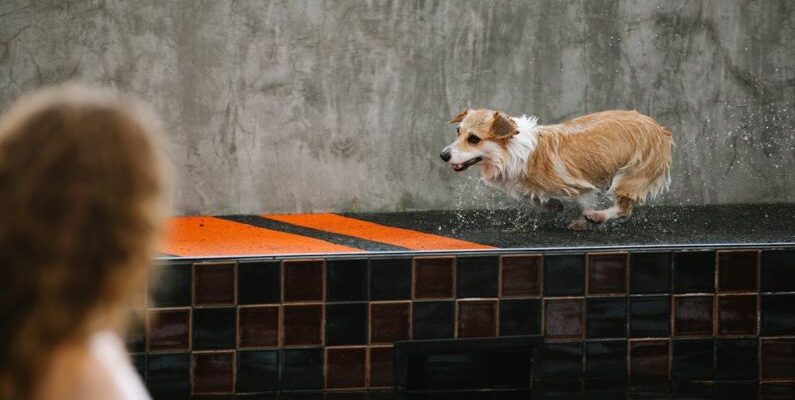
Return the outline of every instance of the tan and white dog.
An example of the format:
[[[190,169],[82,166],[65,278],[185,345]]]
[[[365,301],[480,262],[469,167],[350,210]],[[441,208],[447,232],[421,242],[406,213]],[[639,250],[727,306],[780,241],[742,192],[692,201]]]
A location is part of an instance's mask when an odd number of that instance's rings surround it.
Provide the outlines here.
[[[482,179],[488,184],[502,189],[514,198],[530,200],[544,205],[550,200],[574,200],[582,208],[582,216],[569,223],[569,228],[579,230],[616,218],[626,218],[630,216],[633,206],[654,198],[669,187],[671,156],[673,143],[671,133],[651,118],[634,111],[613,110],[590,114],[553,125],[537,125],[537,118],[524,116],[515,118],[493,110],[479,109],[463,111],[449,122],[459,124],[456,140],[442,150],[441,157],[455,171],[463,171],[476,164],[481,168]],[[605,187],[615,203],[610,207],[602,210],[594,210],[599,191]]]

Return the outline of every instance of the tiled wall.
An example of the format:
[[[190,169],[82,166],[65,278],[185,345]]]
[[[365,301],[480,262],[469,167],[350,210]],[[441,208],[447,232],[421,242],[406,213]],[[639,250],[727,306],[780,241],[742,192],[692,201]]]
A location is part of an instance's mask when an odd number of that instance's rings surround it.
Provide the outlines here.
[[[387,258],[378,256],[349,259],[330,258],[301,260],[176,263],[160,266],[160,284],[152,289],[153,299],[146,313],[146,327],[131,336],[130,350],[152,393],[239,393],[281,390],[382,388],[392,386],[392,345],[396,340],[543,334],[545,338],[538,378],[548,384],[577,385],[587,381],[627,380],[634,384],[660,380],[712,381],[717,380],[777,382],[795,380],[795,250],[679,251],[640,252],[434,256]]]

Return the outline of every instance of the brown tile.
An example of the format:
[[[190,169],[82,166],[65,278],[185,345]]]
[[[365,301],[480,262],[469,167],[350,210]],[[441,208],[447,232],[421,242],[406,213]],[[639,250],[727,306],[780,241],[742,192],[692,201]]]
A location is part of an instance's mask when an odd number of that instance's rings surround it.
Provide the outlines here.
[[[148,338],[147,342],[150,350],[154,351],[163,350],[187,350],[190,346],[190,309],[150,309],[148,312]]]
[[[409,339],[410,331],[410,314],[411,302],[398,302],[396,303],[370,303],[370,343],[392,343],[396,341]]]
[[[390,387],[394,385],[393,366],[393,347],[370,347],[370,388],[381,387]]]
[[[489,337],[497,335],[497,300],[478,300],[472,301],[468,300],[466,301],[458,301],[458,337],[464,338],[471,337]]]
[[[208,305],[231,304],[235,303],[235,263],[204,263],[202,264],[194,264],[194,283],[193,287],[194,293],[194,304],[199,305]]]
[[[583,336],[583,299],[546,299],[544,302],[544,329],[546,337],[559,339],[564,338],[579,338]]]
[[[285,305],[283,308],[283,344],[287,346],[296,345],[303,345],[322,344],[323,305],[313,304],[311,305]]]
[[[723,292],[742,291],[757,291],[758,285],[758,251],[720,251],[718,254],[718,272],[719,278],[718,285],[719,291]]]
[[[713,312],[714,296],[674,296],[674,336],[681,336],[713,335]]]
[[[718,330],[720,335],[741,335],[745,334],[750,335],[756,334],[757,318],[757,295],[733,295],[731,296],[720,296],[718,299]]]
[[[665,381],[669,379],[670,365],[670,341],[654,341],[630,341],[630,378],[632,383],[655,381]]]
[[[795,339],[771,339],[767,340],[763,339],[761,342],[761,370],[762,380],[791,380],[795,379]]]
[[[501,280],[500,296],[505,297],[536,296],[540,296],[541,280],[541,272],[543,269],[543,256],[539,255],[509,255],[501,257]]]
[[[332,389],[347,388],[364,388],[366,385],[366,362],[367,348],[327,348],[326,353],[326,388]]]
[[[437,257],[433,258],[415,258],[414,271],[414,298],[421,299],[431,299],[452,298],[454,291],[454,258],[450,257]]]
[[[234,374],[235,354],[232,350],[228,352],[193,353],[193,366],[192,370],[193,376],[193,393],[201,394],[214,393],[232,393],[234,384]]]
[[[615,254],[588,254],[588,294],[626,294],[628,277],[627,273],[628,269],[628,255],[625,253],[617,253]]]
[[[239,338],[239,347],[279,346],[279,322],[280,306],[254,306],[252,307],[242,307],[238,308]]]
[[[323,262],[319,260],[292,260],[283,262],[284,271],[283,276],[283,297],[285,302],[314,301],[320,301],[324,300],[324,283]]]

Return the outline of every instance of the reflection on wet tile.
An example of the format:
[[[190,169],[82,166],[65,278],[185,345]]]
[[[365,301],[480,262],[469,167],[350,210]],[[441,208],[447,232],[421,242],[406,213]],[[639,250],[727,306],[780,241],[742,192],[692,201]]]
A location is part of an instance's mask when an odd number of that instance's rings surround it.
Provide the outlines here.
[[[452,298],[454,293],[454,271],[453,264],[455,260],[451,257],[440,257],[438,258],[415,258],[414,275],[414,298],[419,299]]]
[[[669,296],[653,296],[649,297],[634,297],[630,298],[630,335],[633,337],[665,337],[670,335],[671,315],[671,304]]]
[[[795,250],[771,250],[762,252],[761,261],[761,290],[765,292],[795,291]]]
[[[588,294],[627,294],[627,254],[623,253],[613,254],[594,254],[588,254]]]
[[[392,343],[396,341],[409,339],[410,333],[410,320],[411,302],[401,302],[391,303],[370,303],[370,343]]]
[[[254,262],[247,262],[241,261],[238,265],[238,304],[260,304],[279,303],[281,300],[281,273],[280,262],[276,261],[272,261],[264,262],[260,261]]]
[[[283,307],[283,344],[288,346],[293,345],[309,345],[322,343],[322,331],[323,305],[287,305]]]
[[[550,299],[544,301],[545,335],[551,338],[578,338],[583,336],[583,299],[564,299],[558,300]]]
[[[720,335],[751,335],[756,333],[757,317],[757,295],[732,295],[730,296],[720,296],[718,299],[718,331]]]
[[[673,285],[675,293],[684,293],[703,292],[710,293],[715,291],[715,260],[716,256],[714,251],[694,251],[692,252],[680,252],[674,253],[674,263]]]
[[[203,263],[201,264],[194,264],[194,304],[199,305],[219,305],[228,304],[230,305],[235,303],[235,263]]]
[[[763,295],[761,299],[761,330],[760,334],[765,336],[780,335],[795,335],[795,304],[795,295],[791,294],[787,295]]]
[[[674,298],[675,308],[674,333],[679,336],[712,335],[713,331],[713,296],[677,296]]]
[[[238,312],[239,336],[239,347],[275,346],[279,346],[279,326],[280,306],[253,306],[251,307],[239,307]]]
[[[193,310],[192,345],[194,350],[224,349],[231,349],[235,347],[236,339],[236,312],[234,308],[198,308]]]
[[[456,285],[457,283],[457,298],[478,297],[496,297],[498,292],[499,257],[495,256],[478,256],[476,257],[458,257],[456,270],[457,274]]]
[[[718,251],[718,287],[720,292],[743,291],[757,291],[757,267],[758,251]]]
[[[546,343],[543,345],[542,366],[542,374],[545,381],[552,382],[569,381],[581,378],[583,370],[583,364],[582,343]]]
[[[323,262],[319,260],[289,260],[283,262],[283,296],[285,302],[314,301],[322,301],[324,293]]]
[[[670,293],[671,287],[671,253],[633,253],[631,256],[630,271],[630,292],[633,294],[645,294]]]
[[[191,368],[191,357],[190,353],[167,353],[163,354],[149,354],[147,357],[147,376],[146,385],[148,390],[155,396],[176,395],[186,395],[190,393],[191,389],[191,378],[190,374]]]
[[[251,392],[258,392],[278,389],[279,377],[279,350],[251,350],[237,352],[237,366],[236,387],[238,393]]]
[[[619,381],[627,378],[627,340],[618,340],[616,341],[608,341],[592,342],[586,343],[586,365],[585,378],[591,380],[600,380]]]
[[[284,349],[281,354],[281,389],[288,390],[297,390],[322,389],[323,385],[323,374],[324,356],[323,348],[296,348],[294,349]]]
[[[344,345],[367,344],[368,316],[368,304],[365,302],[355,303],[326,304],[326,345]]]
[[[683,340],[673,340],[673,353],[672,378],[676,380],[710,380],[714,379],[714,341],[711,339],[683,339]]]
[[[393,347],[370,347],[370,387],[388,387],[393,385],[394,378],[393,375]]]
[[[396,258],[394,259],[370,259],[370,300],[411,300],[412,264],[411,258]]]
[[[761,359],[762,379],[780,380],[789,379],[795,379],[795,339],[761,339]]]
[[[627,331],[627,301],[625,297],[611,298],[589,298],[587,301],[587,337],[592,338],[621,338],[626,337]]]
[[[368,261],[365,259],[344,259],[340,260],[329,260],[326,264],[326,281],[327,295],[326,300],[330,302],[343,301],[363,301],[368,300]]]
[[[630,377],[633,384],[638,383],[668,380],[670,368],[669,361],[669,350],[670,342],[666,340],[662,341],[655,340],[649,341],[642,341],[632,340],[630,343]]]
[[[496,336],[497,332],[497,300],[478,300],[476,301],[458,301],[458,337],[464,338],[469,337],[485,337]]]
[[[228,352],[193,353],[193,392],[198,394],[217,393],[230,393],[233,391],[234,373],[234,364],[235,352],[232,351]]]
[[[539,334],[541,322],[541,300],[537,299],[517,299],[513,300],[501,300],[499,308],[499,322],[500,336],[524,335]]]
[[[149,330],[148,335],[148,343],[150,351],[165,350],[185,350],[189,349],[190,321],[190,309],[166,310],[159,310],[155,309],[148,311]]]
[[[544,276],[543,281],[544,287],[543,296],[556,296],[579,295],[584,294],[585,278],[584,256],[580,255],[555,255],[555,256],[544,256]]]
[[[540,255],[506,255],[501,258],[501,291],[500,295],[504,297],[525,296],[536,296],[540,295],[541,285],[541,273],[543,266],[543,257]]]
[[[450,338],[454,337],[454,326],[455,302],[451,301],[423,301],[421,302],[413,302],[412,307],[412,335],[413,339],[437,339]]]
[[[365,375],[366,365],[367,349],[363,347],[361,348],[328,348],[326,352],[326,388],[332,389],[341,388],[364,388],[366,379]]]
[[[734,381],[743,380],[756,380],[758,377],[758,363],[757,338],[750,339],[721,339],[717,340],[716,360],[717,370],[717,379],[722,380],[730,380]]]
[[[191,264],[167,264],[156,267],[156,272],[152,275],[154,279],[150,281],[151,296],[152,303],[158,307],[167,307],[190,306],[192,297],[192,268]]]

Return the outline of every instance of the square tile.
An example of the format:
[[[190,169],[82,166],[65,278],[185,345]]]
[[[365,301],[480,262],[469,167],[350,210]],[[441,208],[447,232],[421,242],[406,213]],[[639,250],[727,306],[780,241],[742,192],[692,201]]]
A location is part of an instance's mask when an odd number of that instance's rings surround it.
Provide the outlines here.
[[[370,300],[411,300],[412,264],[411,258],[391,258],[389,259],[370,259]]]
[[[280,306],[273,306],[256,306],[242,307],[238,308],[239,340],[239,347],[246,347],[279,346],[279,334]]]
[[[496,297],[498,292],[499,270],[499,258],[496,256],[478,256],[474,257],[458,257],[456,269],[457,276],[456,281],[458,298],[486,297]]]
[[[553,256],[545,256],[544,259],[543,285],[544,289],[543,296],[557,296],[580,295],[584,294],[585,278],[585,268],[584,257],[581,255],[557,255]]]
[[[323,341],[323,305],[317,304],[309,305],[284,305],[282,311],[283,315],[282,338],[282,343],[284,346],[305,345],[320,345]]]
[[[281,302],[281,273],[280,262],[276,261],[267,261],[245,262],[241,261],[238,265],[238,273],[237,277],[238,289],[238,304],[272,304]]]
[[[672,378],[675,380],[713,380],[715,375],[714,362],[714,341],[711,339],[691,339],[687,340],[673,340],[673,353]]]
[[[501,257],[501,287],[500,296],[505,297],[539,296],[541,291],[541,273],[543,269],[543,255],[506,255]]]
[[[587,338],[625,338],[627,335],[627,301],[625,297],[610,297],[608,298],[589,298],[587,301]]]
[[[451,301],[424,301],[420,302],[413,302],[412,307],[412,339],[436,339],[453,338],[455,330],[454,320],[455,308],[455,302]]]
[[[758,251],[718,251],[718,288],[720,292],[734,292],[751,291],[756,292],[758,289],[757,269]]]
[[[545,382],[567,382],[581,378],[583,373],[583,364],[582,343],[544,343],[542,350],[542,377]]]
[[[326,351],[326,388],[330,389],[349,388],[363,389],[366,385],[366,369],[367,349],[363,347],[361,348],[328,348]]]
[[[235,263],[202,263],[200,264],[194,264],[194,305],[231,305],[235,304]]]
[[[192,268],[191,264],[166,264],[155,267],[155,271],[149,285],[151,294],[151,300],[155,307],[169,307],[190,306],[192,299],[192,291],[191,287],[192,277]]]
[[[500,336],[527,335],[540,334],[541,318],[540,299],[529,299],[525,300],[519,299],[513,300],[501,300],[499,308],[500,313],[499,320]]]
[[[761,374],[763,380],[790,380],[795,379],[795,339],[762,339],[760,344],[761,346]]]
[[[372,347],[369,349],[370,353],[370,366],[369,370],[370,376],[370,382],[369,386],[372,388],[381,387],[390,387],[394,385],[394,359],[393,347]]]
[[[670,341],[660,341],[655,340],[649,341],[636,341],[634,340],[630,342],[630,379],[633,384],[637,383],[665,381],[669,379],[670,373],[669,353],[670,351]]]
[[[671,253],[632,253],[630,259],[630,292],[633,294],[647,294],[670,293],[671,289],[671,272],[672,266]]]
[[[186,395],[190,394],[191,388],[191,357],[190,353],[167,353],[165,354],[149,354],[147,357],[146,373],[147,377],[146,384],[147,388],[151,394],[156,396],[175,395]]]
[[[436,258],[414,258],[414,299],[429,299],[452,298],[454,294],[454,258],[450,257],[440,257]]]
[[[795,335],[795,295],[790,294],[788,295],[762,295],[761,302],[761,330],[760,334],[765,336],[780,335]]]
[[[766,292],[795,291],[795,250],[782,250],[776,251],[770,250],[768,251],[763,251],[761,257],[761,290]]]
[[[277,390],[279,386],[279,350],[250,350],[237,352],[237,366],[236,387],[237,393],[272,391]]]
[[[590,253],[588,256],[588,278],[587,290],[588,294],[626,294],[628,282],[628,256],[626,253],[604,254],[598,254]]]
[[[627,379],[627,350],[628,344],[626,340],[618,340],[616,341],[608,341],[590,342],[586,343],[586,364],[585,377],[589,380],[599,380],[622,381]]]
[[[757,318],[757,295],[732,295],[730,296],[720,296],[718,299],[718,333],[721,335],[752,335],[756,334]]]
[[[326,345],[348,345],[367,344],[368,335],[368,303],[364,302],[358,303],[326,304]]]
[[[194,350],[227,349],[231,349],[235,348],[236,340],[236,312],[235,308],[198,308],[193,310],[192,344]]]
[[[190,347],[190,309],[166,309],[162,310],[154,309],[149,309],[147,318],[149,327],[148,332],[148,345],[150,351],[171,350],[188,350]]]
[[[323,261],[319,260],[289,260],[283,262],[283,300],[287,302],[324,301],[324,268]]]
[[[671,335],[671,301],[669,296],[652,296],[648,297],[630,297],[630,336],[635,337],[666,337]]]
[[[558,300],[550,299],[544,299],[545,336],[558,339],[565,338],[581,338],[583,335],[583,299],[562,299]]]
[[[232,393],[234,382],[234,367],[235,351],[225,352],[193,353],[193,393],[199,394],[220,393]]]
[[[497,335],[497,300],[467,300],[465,301],[458,301],[458,337],[462,338],[475,337],[489,337]]]
[[[758,357],[757,338],[751,339],[721,339],[717,340],[716,351],[717,380],[737,381],[744,380],[753,381],[758,379]]]
[[[344,259],[342,260],[330,260],[326,262],[326,301],[330,302],[345,301],[364,301],[368,300],[368,259]]]
[[[714,296],[674,296],[674,334],[677,336],[688,336],[713,335],[713,314]]]
[[[370,343],[393,343],[399,340],[406,340],[410,338],[411,310],[411,304],[408,300],[404,302],[376,303],[377,302],[370,303]]]
[[[324,355],[323,348],[298,348],[294,349],[283,349],[280,357],[281,365],[281,384],[280,386],[282,390],[300,390],[323,389],[323,375]]]
[[[711,293],[715,291],[715,262],[716,256],[714,251],[698,251],[696,252],[682,252],[674,253],[674,264],[673,285],[675,293],[691,293],[700,292]]]

